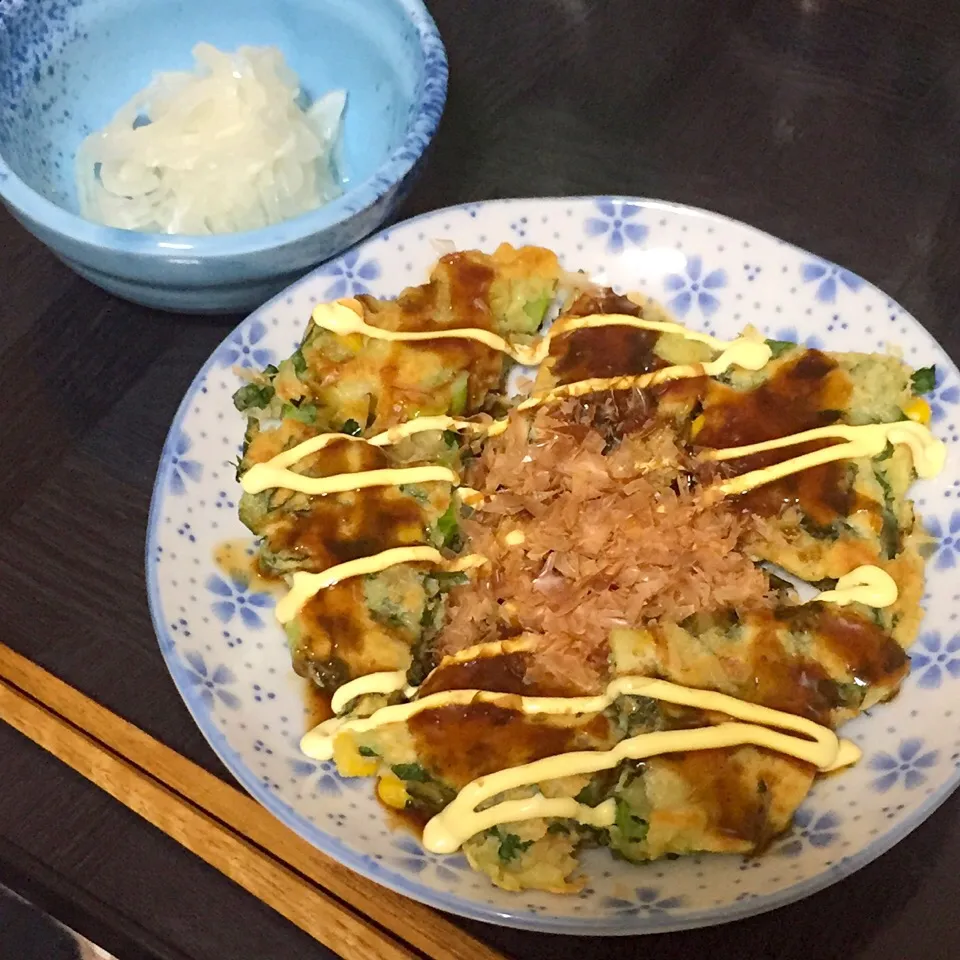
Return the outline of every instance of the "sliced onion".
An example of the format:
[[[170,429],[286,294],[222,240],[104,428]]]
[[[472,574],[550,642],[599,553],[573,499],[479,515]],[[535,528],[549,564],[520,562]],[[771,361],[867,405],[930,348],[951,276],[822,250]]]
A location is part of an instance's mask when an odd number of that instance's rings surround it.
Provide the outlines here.
[[[274,224],[334,200],[341,192],[334,158],[346,103],[345,91],[330,91],[304,110],[299,82],[276,48],[242,47],[232,55],[205,44],[194,47],[195,71],[162,73],[118,111],[108,126],[83,140],[75,161],[80,211],[86,218],[113,226],[149,232],[201,234],[234,232]]]

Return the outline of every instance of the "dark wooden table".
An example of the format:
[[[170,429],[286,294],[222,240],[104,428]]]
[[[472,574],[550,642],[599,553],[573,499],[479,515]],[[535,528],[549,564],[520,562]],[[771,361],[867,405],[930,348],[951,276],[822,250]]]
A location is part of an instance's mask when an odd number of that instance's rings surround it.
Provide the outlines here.
[[[719,210],[840,262],[887,290],[960,357],[960,331],[954,326],[960,295],[960,4],[947,0],[431,0],[449,50],[452,81],[447,111],[428,170],[403,211],[405,215],[464,200],[523,195],[621,193],[675,200]],[[228,778],[188,715],[164,667],[148,618],[142,559],[149,495],[164,436],[181,395],[231,323],[163,315],[113,299],[73,275],[0,212],[0,369],[4,371],[0,431],[0,606],[4,641],[210,770]],[[274,913],[8,727],[0,726],[0,879],[123,958],[302,960],[330,955]],[[757,918],[710,930],[629,940],[561,939],[472,925],[470,929],[516,958],[678,957],[879,960],[959,958],[960,799],[954,797],[908,839],[859,874],[803,903]]]

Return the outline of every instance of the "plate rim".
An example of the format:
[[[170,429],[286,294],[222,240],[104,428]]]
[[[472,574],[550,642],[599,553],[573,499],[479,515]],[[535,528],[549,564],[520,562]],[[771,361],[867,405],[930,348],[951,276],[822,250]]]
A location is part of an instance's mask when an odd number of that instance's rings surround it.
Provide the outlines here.
[[[152,490],[145,537],[145,576],[151,620],[160,650],[175,686],[197,727],[231,775],[261,806],[321,852],[357,873],[404,896],[464,918],[528,931],[587,936],[638,936],[718,926],[788,906],[832,886],[873,862],[923,824],[960,787],[960,766],[908,816],[866,846],[811,877],[766,896],[759,895],[721,907],[710,907],[677,916],[644,915],[638,929],[624,928],[625,916],[583,917],[542,916],[525,912],[510,912],[456,895],[446,895],[412,881],[352,849],[308,820],[259,781],[196,702],[187,696],[188,685],[180,680],[181,667],[174,656],[174,644],[161,614],[155,546],[160,506],[166,497],[164,468],[178,440],[183,421],[202,382],[222,348],[240,327],[325,271],[327,264],[321,264],[257,307],[227,332],[193,377],[173,417],[162,448]],[[683,203],[629,195],[601,194],[593,195],[502,198],[464,202],[433,209],[392,224],[368,236],[333,259],[337,259],[378,240],[387,239],[394,230],[450,212],[508,205],[611,202],[624,203],[729,223],[816,260],[833,263],[797,245],[730,216]],[[955,374],[960,375],[956,362],[914,314],[903,311],[947,358]],[[864,277],[863,283],[899,307],[899,303]]]

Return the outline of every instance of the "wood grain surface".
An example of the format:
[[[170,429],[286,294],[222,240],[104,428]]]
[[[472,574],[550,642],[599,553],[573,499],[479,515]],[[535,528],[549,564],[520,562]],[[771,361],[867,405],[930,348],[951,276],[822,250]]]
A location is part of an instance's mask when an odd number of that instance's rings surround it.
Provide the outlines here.
[[[445,915],[378,886],[316,850],[239,789],[211,774],[0,642],[0,715],[6,722],[243,887],[317,939],[354,960],[418,960],[442,960],[452,952],[466,960],[503,960],[499,954],[451,923]]]
[[[452,71],[449,102],[434,153],[403,214],[472,199],[525,195],[626,193],[696,204],[742,220],[842,263],[901,300],[958,358],[960,282],[960,4],[942,0],[428,0],[447,43]],[[152,480],[167,428],[184,389],[231,323],[163,315],[112,299],[76,277],[0,212],[0,361],[6,376],[0,432],[0,614],[6,643],[221,779],[230,780],[185,711],[165,669],[150,626],[143,584],[143,540]],[[0,726],[0,878],[124,960],[310,960],[332,955],[296,927],[9,727]],[[462,924],[511,957],[592,960],[636,957],[789,960],[952,960],[960,956],[960,928],[953,919],[960,890],[960,800],[955,796],[908,839],[860,873],[800,904],[725,927],[631,940],[561,938]]]

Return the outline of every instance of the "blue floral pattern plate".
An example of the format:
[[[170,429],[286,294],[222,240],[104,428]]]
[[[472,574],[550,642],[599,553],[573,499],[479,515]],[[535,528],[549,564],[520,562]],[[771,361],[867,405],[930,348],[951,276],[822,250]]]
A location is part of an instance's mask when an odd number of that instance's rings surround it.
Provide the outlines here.
[[[957,787],[960,756],[960,592],[955,569],[960,559],[960,376],[954,364],[925,330],[895,302],[853,273],[742,224],[706,212],[653,201],[607,197],[496,201],[445,209],[398,224],[309,275],[252,314],[231,333],[199,372],[176,415],[159,466],[149,523],[146,560],[150,602],[159,643],[174,680],[203,733],[242,785],[278,818],[326,853],[379,883],[439,908],[481,920],[545,931],[593,935],[663,931],[723,922],[786,904],[835,882],[877,857],[923,821]],[[631,867],[599,849],[586,855],[587,886],[575,896],[502,892],[468,869],[462,856],[440,857],[425,852],[411,834],[389,827],[366,779],[340,779],[330,764],[309,762],[297,749],[306,721],[302,681],[293,674],[282,631],[273,619],[272,596],[218,571],[212,558],[216,545],[246,534],[237,517],[234,467],[244,426],[230,399],[239,382],[232,368],[273,363],[294,349],[315,303],[357,292],[388,296],[423,280],[438,255],[438,240],[489,250],[503,241],[551,246],[568,269],[585,269],[597,280],[623,290],[645,290],[693,327],[731,338],[748,323],[772,337],[840,350],[900,350],[913,366],[937,365],[932,427],[949,445],[948,465],[941,477],[915,485],[915,500],[936,543],[928,568],[925,621],[912,652],[912,671],[899,697],[844,729],[864,749],[864,761],[847,773],[819,781],[798,813],[793,829],[762,858],[702,856]]]

